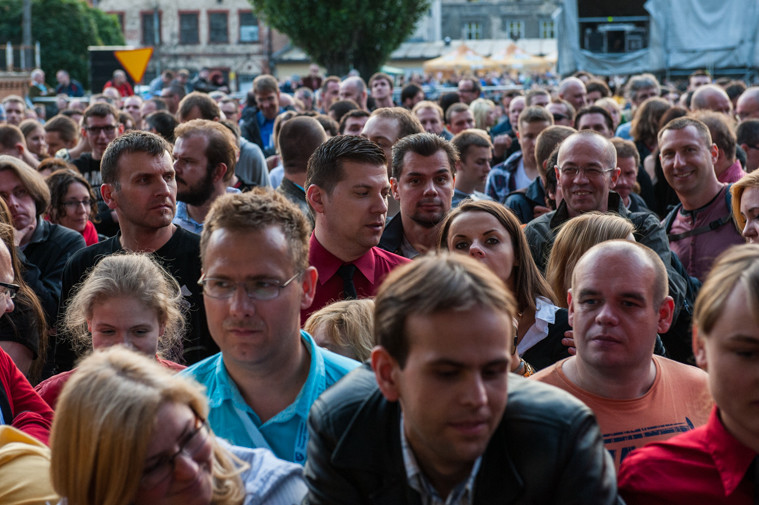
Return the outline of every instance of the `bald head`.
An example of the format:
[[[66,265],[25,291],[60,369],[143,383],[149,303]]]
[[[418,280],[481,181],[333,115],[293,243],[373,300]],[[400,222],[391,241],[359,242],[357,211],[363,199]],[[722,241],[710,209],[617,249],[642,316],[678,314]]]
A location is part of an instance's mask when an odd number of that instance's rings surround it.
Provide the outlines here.
[[[594,270],[601,265],[610,265],[623,264],[631,266],[642,277],[650,274],[653,279],[652,292],[653,296],[652,301],[655,306],[660,305],[668,295],[668,279],[666,269],[661,259],[653,250],[639,243],[626,240],[613,240],[600,243],[590,248],[578,261],[572,274],[571,285],[574,291],[588,271]]]
[[[759,119],[759,87],[755,86],[754,87],[750,87],[743,92],[738,99],[736,107],[736,112],[742,122],[749,119]]]
[[[616,167],[617,158],[614,146],[609,139],[594,131],[590,130],[584,130],[570,134],[560,145],[558,156],[558,162],[561,167],[569,154],[590,148],[594,149],[603,158],[599,160],[604,168],[612,168]]]
[[[729,114],[732,112],[732,104],[726,92],[719,85],[708,84],[697,88],[692,97],[691,108],[694,110],[709,110],[720,113]]]
[[[586,104],[587,91],[584,83],[578,77],[568,77],[559,83],[558,94],[560,98],[569,102],[577,110],[582,109]]]

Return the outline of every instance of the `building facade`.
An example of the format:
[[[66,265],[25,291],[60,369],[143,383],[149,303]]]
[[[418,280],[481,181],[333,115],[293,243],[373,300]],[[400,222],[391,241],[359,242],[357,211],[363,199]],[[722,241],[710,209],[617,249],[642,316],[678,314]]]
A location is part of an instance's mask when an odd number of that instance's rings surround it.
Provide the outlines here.
[[[194,73],[204,67],[221,70],[228,75],[233,86],[239,80],[246,81],[261,73],[269,72],[268,64],[271,55],[282,49],[288,42],[288,38],[269,28],[257,18],[248,0],[132,0],[128,2],[121,0],[100,0],[97,5],[101,10],[118,16],[127,45],[137,48],[144,47],[154,47],[154,53],[142,82],[147,82],[164,70],[185,68]]]
[[[471,40],[490,39],[555,39],[555,28],[552,15],[561,3],[557,0],[494,0],[490,1],[468,0],[441,0],[442,38]]]

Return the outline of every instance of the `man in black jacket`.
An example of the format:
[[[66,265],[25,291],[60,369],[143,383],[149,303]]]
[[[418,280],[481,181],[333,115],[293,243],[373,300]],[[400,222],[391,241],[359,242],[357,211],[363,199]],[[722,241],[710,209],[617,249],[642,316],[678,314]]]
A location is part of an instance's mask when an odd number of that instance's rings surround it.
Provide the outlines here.
[[[551,504],[618,504],[614,467],[601,439],[597,424],[588,408],[560,391],[510,375],[513,320],[516,309],[513,297],[485,266],[463,255],[427,255],[391,272],[376,298],[375,333],[377,344],[370,362],[350,374],[314,402],[309,418],[310,437],[305,475],[309,489],[308,504],[532,503]]]

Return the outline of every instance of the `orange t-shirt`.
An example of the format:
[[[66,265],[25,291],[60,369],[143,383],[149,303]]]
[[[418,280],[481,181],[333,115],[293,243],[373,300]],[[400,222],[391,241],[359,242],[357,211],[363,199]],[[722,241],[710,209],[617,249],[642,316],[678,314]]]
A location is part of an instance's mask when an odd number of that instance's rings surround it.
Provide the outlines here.
[[[708,388],[708,375],[700,369],[655,355],[656,377],[653,384],[647,393],[635,399],[623,400],[604,398],[581,389],[569,380],[563,371],[563,364],[570,358],[560,361],[530,378],[565,390],[582,401],[593,410],[603,436],[605,447],[611,452],[617,470],[623,459],[632,451],[649,443],[666,440],[673,436],[706,424],[714,402]]]

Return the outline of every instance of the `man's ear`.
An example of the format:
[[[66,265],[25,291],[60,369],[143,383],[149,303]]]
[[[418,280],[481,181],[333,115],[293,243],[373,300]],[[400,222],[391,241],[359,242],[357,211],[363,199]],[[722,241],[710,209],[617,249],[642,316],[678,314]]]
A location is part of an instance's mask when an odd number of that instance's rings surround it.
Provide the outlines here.
[[[316,268],[312,266],[310,266],[303,272],[301,282],[301,287],[303,294],[301,301],[301,309],[305,310],[310,307],[313,302],[317,285],[318,276],[318,272]]]
[[[610,188],[613,189],[616,185],[618,178],[621,173],[621,170],[618,166],[611,171]]]
[[[672,322],[674,311],[674,302],[672,297],[668,296],[662,301],[658,311],[658,317],[657,332],[661,334],[668,331]]]
[[[396,201],[400,201],[400,198],[398,190],[398,182],[396,178],[392,177],[390,178],[391,192],[391,193],[393,197]]]
[[[697,328],[694,325],[692,333],[692,347],[695,359],[697,366],[708,372],[708,365],[706,353],[705,348],[705,343],[703,337],[699,336]]]
[[[324,213],[324,203],[325,193],[321,188],[314,184],[311,184],[306,190],[306,198],[310,206],[311,206],[315,213]]]
[[[216,167],[214,169],[214,173],[213,182],[215,183],[223,179],[223,178],[226,173],[228,168],[226,164],[224,163],[218,163]]]
[[[710,149],[710,153],[713,164],[716,164],[719,158],[719,149],[717,145],[713,143]]]
[[[117,202],[114,198],[114,195],[116,192],[113,185],[105,183],[101,185],[101,194],[105,203],[106,203],[110,210],[114,210],[118,207]]]
[[[372,350],[371,357],[371,365],[374,372],[379,387],[384,397],[391,402],[398,401],[400,397],[400,393],[398,385],[398,375],[400,371],[400,367],[397,361],[388,352],[383,346],[377,346]]]

